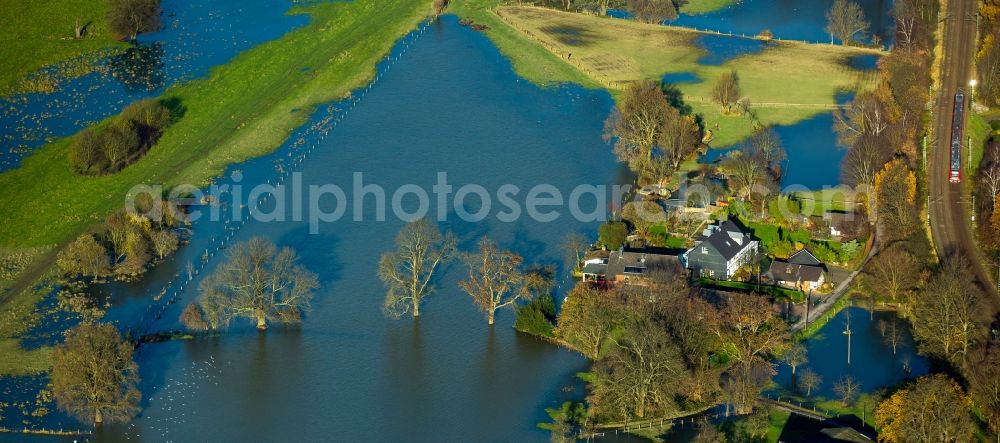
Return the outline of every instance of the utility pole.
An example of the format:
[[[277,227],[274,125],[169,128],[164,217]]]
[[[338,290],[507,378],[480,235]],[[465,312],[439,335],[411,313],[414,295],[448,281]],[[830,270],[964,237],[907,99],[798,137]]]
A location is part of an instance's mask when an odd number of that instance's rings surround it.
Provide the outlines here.
[[[850,365],[851,361],[851,340],[853,333],[851,329],[850,322],[850,315],[848,312],[847,316],[846,327],[843,332],[847,337],[847,364]]]

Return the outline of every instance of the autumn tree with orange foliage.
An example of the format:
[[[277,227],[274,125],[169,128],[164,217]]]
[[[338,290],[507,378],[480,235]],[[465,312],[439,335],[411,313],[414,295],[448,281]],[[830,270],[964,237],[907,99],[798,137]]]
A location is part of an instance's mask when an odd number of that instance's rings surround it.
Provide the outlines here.
[[[875,203],[874,208],[877,222],[880,228],[880,234],[886,235],[888,240],[906,238],[914,231],[918,224],[916,208],[916,175],[903,160],[896,158],[886,164],[876,176],[874,184]]]
[[[973,435],[974,427],[970,412],[971,399],[954,380],[943,374],[935,374],[920,378],[912,385],[895,393],[876,407],[874,418],[879,434],[879,441],[888,443],[949,442],[959,442],[970,441]]]

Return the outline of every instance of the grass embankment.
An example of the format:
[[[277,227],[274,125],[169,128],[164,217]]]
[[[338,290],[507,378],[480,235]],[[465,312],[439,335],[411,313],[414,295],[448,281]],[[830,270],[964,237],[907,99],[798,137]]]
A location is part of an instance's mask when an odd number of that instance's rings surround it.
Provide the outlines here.
[[[0,96],[14,92],[47,89],[45,83],[53,80],[38,79],[37,84],[23,81],[29,74],[41,68],[78,57],[97,50],[124,45],[113,38],[106,24],[106,12],[107,2],[103,0],[35,0],[31,1],[4,1],[0,10],[0,58],[3,62],[0,66]],[[86,37],[79,40],[73,39],[77,20],[81,25],[88,24]]]
[[[522,34],[505,23],[492,10],[502,4],[501,0],[457,0],[449,7],[448,11],[462,18],[487,27],[484,32],[497,47],[504,56],[508,58],[519,75],[537,84],[546,85],[561,83],[575,83],[591,89],[599,88],[600,84],[573,66],[565,62],[537,42],[528,39]]]
[[[551,53],[561,62],[615,93],[631,81],[642,79],[660,79],[664,74],[690,72],[701,81],[677,84],[694,111],[703,116],[707,127],[715,131],[714,146],[729,145],[745,137],[751,131],[751,119],[739,116],[724,115],[720,106],[711,101],[711,89],[714,81],[721,73],[732,70],[739,72],[743,94],[753,102],[761,122],[788,125],[828,111],[836,104],[835,96],[840,91],[870,87],[874,80],[873,73],[850,68],[846,62],[850,56],[879,53],[870,49],[791,42],[775,42],[759,53],[734,58],[719,66],[702,65],[697,61],[708,53],[697,45],[696,38],[704,34],[690,29],[641,23],[533,7],[503,6],[492,13],[486,9],[494,2],[468,0],[464,8],[478,7],[479,16],[496,16],[489,21],[491,35],[504,34],[505,46],[517,44],[521,47],[542,48]],[[568,81],[566,77],[547,79],[529,58],[523,58],[514,64],[521,75],[535,82]],[[519,40],[511,41],[511,29],[521,35]],[[499,31],[498,25],[509,29]]]
[[[727,7],[737,2],[734,0],[689,0],[685,5],[681,6],[680,11],[685,14],[696,15],[704,14],[716,11]]]
[[[185,110],[184,114],[142,159],[117,174],[101,177],[76,176],[68,167],[67,150],[71,137],[45,146],[26,159],[20,168],[0,175],[0,188],[17,191],[0,194],[0,213],[5,214],[5,225],[0,238],[0,246],[25,247],[60,244],[100,221],[110,212],[123,206],[125,193],[139,183],[175,185],[185,183],[202,185],[221,173],[227,165],[272,151],[298,126],[306,121],[313,106],[343,97],[372,78],[375,65],[391,48],[394,43],[430,12],[430,2],[357,0],[352,2],[318,3],[293,9],[293,13],[308,13],[313,17],[309,25],[243,53],[228,64],[213,70],[207,79],[194,81],[169,89],[161,98],[178,101]]]
[[[0,246],[20,251],[43,246],[52,250],[99,223],[107,214],[124,206],[125,193],[136,184],[206,184],[231,164],[273,151],[297,127],[304,123],[315,105],[344,97],[353,89],[365,84],[373,76],[375,64],[390,51],[395,42],[430,13],[430,1],[399,1],[357,0],[350,2],[319,3],[293,8],[293,13],[311,14],[311,24],[247,51],[225,65],[214,69],[207,78],[168,89],[162,98],[178,101],[186,110],[184,116],[171,127],[145,157],[117,174],[101,177],[80,177],[71,172],[66,156],[71,137],[44,146],[24,160],[20,168],[0,175],[0,187],[9,191],[0,195],[0,213],[4,213],[4,226],[0,233]],[[9,343],[32,322],[39,296],[33,287],[51,262],[36,263],[21,276],[20,291],[11,291],[0,310],[0,352],[15,368],[0,367],[0,373],[23,371],[45,363],[41,355],[32,355]]]

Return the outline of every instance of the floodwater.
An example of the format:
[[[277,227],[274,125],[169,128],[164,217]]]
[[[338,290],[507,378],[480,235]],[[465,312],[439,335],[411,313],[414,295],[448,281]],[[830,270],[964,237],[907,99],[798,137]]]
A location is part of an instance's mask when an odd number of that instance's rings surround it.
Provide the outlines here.
[[[839,146],[834,131],[834,117],[832,113],[823,113],[792,125],[775,127],[775,131],[779,134],[787,155],[787,160],[783,163],[782,176],[780,184],[782,188],[794,187],[815,190],[837,186],[840,182],[841,164],[847,151]],[[699,161],[706,163],[721,161],[732,151],[739,148],[739,144],[729,147],[710,149]]]
[[[308,222],[196,222],[193,242],[138,283],[109,285],[113,307],[106,317],[128,331],[151,332],[175,329],[180,309],[195,296],[199,279],[222,261],[214,248],[259,235],[297,250],[305,266],[317,273],[321,284],[311,310],[299,328],[274,327],[262,336],[247,322],[239,322],[218,337],[143,345],[136,356],[141,369],[144,413],[129,425],[106,427],[98,436],[101,441],[149,440],[280,441],[292,433],[301,440],[373,441],[408,440],[418,435],[437,440],[545,441],[549,436],[535,426],[548,418],[543,409],[570,399],[581,400],[585,392],[575,374],[590,366],[584,357],[513,330],[513,312],[503,311],[492,329],[456,284],[465,271],[458,263],[441,270],[438,292],[423,306],[421,319],[386,320],[379,309],[385,291],[375,272],[380,254],[390,249],[401,224],[388,210],[387,222],[375,221],[375,198],[368,196],[360,223],[350,207],[342,221],[320,225],[318,234],[310,234]],[[336,184],[351,194],[353,173],[362,171],[365,184],[379,184],[390,194],[404,184],[416,184],[430,192],[441,171],[457,191],[463,184],[480,184],[492,193],[504,183],[521,187],[515,199],[523,200],[529,187],[549,183],[566,196],[578,184],[611,185],[625,178],[600,132],[613,103],[607,94],[568,86],[543,90],[516,77],[509,63],[486,38],[447,15],[420,36],[404,40],[397,49],[398,61],[381,65],[379,80],[356,104],[338,103],[317,111],[315,117],[276,154],[233,167],[243,184],[278,180],[275,164],[301,172],[303,185]],[[488,236],[532,261],[558,265],[561,294],[572,285],[559,243],[567,232],[595,233],[599,222],[579,222],[564,209],[556,222],[533,221],[525,212],[514,222],[497,221],[497,204],[482,222],[462,222],[451,208],[445,226],[457,233],[462,249],[471,250],[479,237]],[[172,278],[192,262],[198,270],[205,250],[211,251],[210,261],[192,282]],[[582,205],[588,211],[605,212],[606,206],[584,196]],[[474,195],[461,207],[473,213],[481,206]],[[149,311],[149,299],[166,288],[167,295]],[[403,206],[412,210],[415,200],[403,199]],[[230,174],[222,183],[236,184]]]
[[[802,40],[829,44],[830,37],[825,30],[827,20],[825,15],[834,0],[740,0],[725,8],[707,14],[697,15],[682,14],[672,25],[691,27],[749,36],[756,35],[765,30],[770,30],[776,38]],[[870,32],[879,37],[884,43],[892,39],[893,20],[890,14],[892,2],[888,0],[859,0],[860,4],[867,20],[871,23]]]
[[[120,53],[103,58],[97,62],[95,71],[77,78],[61,78],[56,92],[23,94],[0,99],[0,172],[16,167],[22,158],[36,148],[55,138],[71,135],[87,126],[117,113],[131,102],[160,95],[170,85],[206,75],[211,67],[223,64],[242,51],[264,42],[275,39],[308,21],[307,15],[286,15],[293,2],[289,0],[270,1],[266,0],[232,1],[164,0],[163,5],[162,26],[161,31],[139,35],[137,44]]]
[[[902,318],[896,319],[904,330],[897,352],[893,354],[892,346],[886,342],[878,322],[891,322],[896,313],[892,312],[876,311],[873,318],[871,312],[858,307],[850,307],[843,310],[821,328],[815,336],[804,342],[808,352],[808,362],[795,371],[800,374],[804,368],[810,368],[822,377],[822,384],[813,392],[813,396],[834,399],[838,398],[833,388],[841,378],[849,375],[861,385],[861,392],[870,392],[894,386],[902,382],[927,374],[930,368],[930,360],[918,355],[907,321]],[[779,364],[775,382],[784,389],[792,389],[791,370],[786,364]],[[850,364],[847,363],[848,353],[848,336],[844,332],[850,324]]]

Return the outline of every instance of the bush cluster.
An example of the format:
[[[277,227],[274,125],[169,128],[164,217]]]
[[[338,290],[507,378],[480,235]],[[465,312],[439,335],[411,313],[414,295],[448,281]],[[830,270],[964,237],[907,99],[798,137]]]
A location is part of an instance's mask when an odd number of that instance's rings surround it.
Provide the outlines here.
[[[152,260],[165,258],[179,247],[179,238],[175,229],[184,222],[184,213],[167,201],[141,193],[135,200],[136,213],[121,211],[110,214],[97,232],[83,234],[60,252],[57,258],[57,265],[66,276],[99,278],[110,276],[126,279],[142,274]]]
[[[144,100],[131,104],[119,115],[102,128],[89,128],[80,133],[70,146],[69,163],[74,172],[81,175],[95,176],[115,173],[134,162],[153,146],[172,121],[170,111],[157,100]]]

